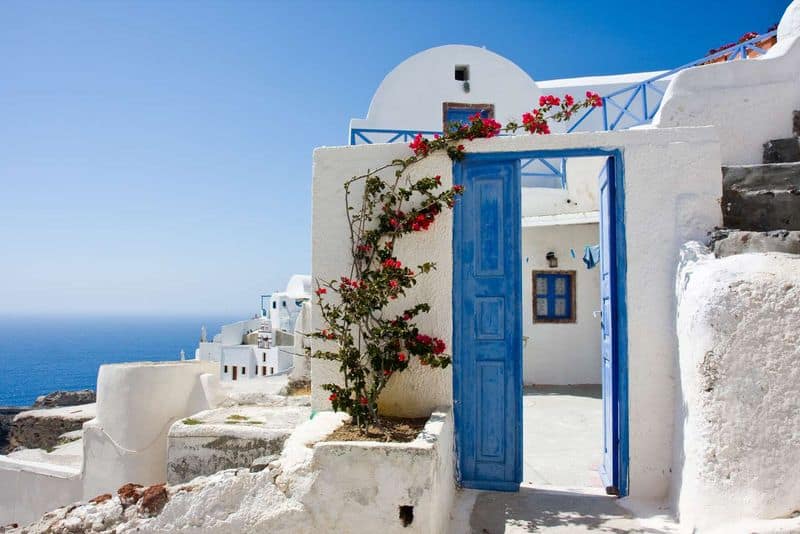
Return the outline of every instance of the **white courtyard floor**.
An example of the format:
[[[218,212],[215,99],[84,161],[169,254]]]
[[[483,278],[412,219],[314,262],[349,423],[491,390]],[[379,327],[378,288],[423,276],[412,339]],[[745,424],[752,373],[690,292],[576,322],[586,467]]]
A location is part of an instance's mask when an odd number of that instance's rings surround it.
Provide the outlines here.
[[[452,532],[486,534],[546,532],[551,533],[659,533],[676,531],[675,526],[662,510],[649,510],[636,517],[618,504],[615,498],[606,495],[598,474],[601,461],[602,409],[600,386],[541,386],[525,388],[523,402],[524,459],[523,482],[518,493],[460,490],[453,519]]]

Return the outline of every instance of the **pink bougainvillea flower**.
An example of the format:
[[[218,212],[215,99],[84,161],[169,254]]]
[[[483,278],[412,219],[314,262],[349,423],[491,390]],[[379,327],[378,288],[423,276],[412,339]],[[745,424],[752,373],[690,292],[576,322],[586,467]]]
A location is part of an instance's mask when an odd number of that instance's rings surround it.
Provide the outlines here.
[[[599,94],[591,91],[587,91],[586,96],[587,100],[589,100],[592,107],[602,107],[603,103],[602,104],[602,99]]]
[[[327,289],[325,288],[320,288],[316,290],[316,294],[319,296],[327,293]]]
[[[406,360],[406,355],[403,353],[398,353],[397,356],[398,361],[403,362]]]
[[[428,144],[428,140],[423,138],[422,133],[417,133],[413,141],[409,144],[409,148],[411,148],[417,156],[423,155],[427,155],[429,149]]]

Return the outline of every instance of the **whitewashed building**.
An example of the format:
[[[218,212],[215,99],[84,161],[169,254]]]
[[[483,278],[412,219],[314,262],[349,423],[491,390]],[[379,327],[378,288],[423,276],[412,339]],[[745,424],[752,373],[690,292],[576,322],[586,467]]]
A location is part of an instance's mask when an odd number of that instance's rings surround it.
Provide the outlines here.
[[[295,327],[304,305],[311,297],[311,280],[309,275],[292,275],[285,290],[261,297],[263,304],[260,313],[255,318],[222,326],[221,331],[210,341],[201,340],[195,354],[197,360],[216,362],[219,366],[221,381],[237,381],[286,373],[293,367],[295,354],[294,345]]]
[[[521,135],[465,142],[466,158],[457,164],[439,152],[414,165],[416,176],[440,175],[443,187],[459,184],[467,188],[452,213],[443,213],[430,230],[404,237],[394,248],[405,265],[433,261],[439,267],[408,293],[412,303],[417,299],[432,303],[432,310],[419,324],[447,342],[453,356],[453,367],[435,372],[413,363],[407,372],[393,376],[378,404],[385,414],[420,418],[448,407],[453,408],[455,482],[468,488],[516,491],[523,477],[522,385],[601,384],[602,414],[598,470],[607,492],[626,497],[625,502],[666,502],[689,530],[746,520],[787,516],[800,506],[800,486],[782,474],[800,469],[792,444],[800,429],[800,417],[786,418],[785,405],[765,402],[758,391],[788,391],[782,375],[746,365],[721,330],[737,324],[733,319],[711,320],[715,313],[694,297],[678,311],[677,301],[692,288],[688,275],[677,280],[679,263],[691,274],[696,256],[681,250],[685,243],[708,242],[709,233],[730,219],[731,175],[777,171],[762,153],[766,142],[800,137],[800,122],[793,133],[793,111],[800,108],[800,3],[793,2],[776,31],[769,31],[671,71],[538,82],[508,60],[480,47],[450,45],[420,52],[393,69],[378,87],[365,118],[350,122],[349,147],[320,147],[314,153],[312,274],[319,279],[332,279],[347,272],[349,235],[343,209],[342,180],[411,154],[407,145],[418,132],[429,137],[477,112],[505,123],[538,106],[539,95],[572,93],[578,99],[588,90],[601,94],[604,105],[578,115],[548,136]],[[769,329],[799,315],[784,295],[775,297],[785,316],[744,333],[746,346],[777,346],[770,336],[782,339],[786,331]],[[779,268],[757,258],[754,270],[737,268],[736,277],[763,276],[790,292],[795,277],[787,276],[792,255],[776,258]],[[329,409],[328,393],[319,386],[339,380],[337,364],[312,359],[312,402],[315,410]],[[796,360],[796,350],[782,344],[768,359],[773,370]],[[763,309],[756,297],[749,306],[735,306],[746,322]],[[703,269],[730,269],[707,254]],[[383,505],[379,496],[358,513],[371,514]],[[686,316],[701,321],[702,335],[690,329]],[[716,372],[726,369],[725,385],[701,389],[722,379]],[[769,253],[769,245],[756,250],[742,245],[739,251]],[[775,185],[775,196],[789,195],[786,185]],[[758,411],[781,424],[763,425]],[[751,439],[749,429],[756,423],[763,434]],[[742,398],[759,403],[757,409],[744,408]],[[314,327],[324,328],[315,306]],[[707,365],[707,352],[717,356],[711,368]],[[776,455],[766,443],[781,443]],[[331,347],[314,340],[314,350]],[[453,496],[436,495],[445,504]],[[722,513],[736,503],[736,513]]]

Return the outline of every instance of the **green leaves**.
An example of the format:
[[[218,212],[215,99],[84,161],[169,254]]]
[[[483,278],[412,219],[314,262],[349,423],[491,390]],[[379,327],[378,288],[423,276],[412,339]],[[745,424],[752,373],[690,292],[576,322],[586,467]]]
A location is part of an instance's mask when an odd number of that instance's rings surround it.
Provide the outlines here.
[[[348,412],[358,426],[364,428],[378,420],[377,405],[381,392],[394,375],[407,370],[414,356],[427,367],[445,367],[451,360],[443,353],[444,341],[420,333],[416,320],[432,308],[424,301],[407,308],[400,314],[389,315],[388,309],[418,283],[418,277],[429,273],[437,267],[433,262],[424,262],[412,270],[394,255],[395,242],[409,234],[427,231],[444,209],[451,208],[463,189],[452,188],[442,189],[441,176],[428,176],[412,179],[405,172],[411,165],[438,151],[446,151],[454,160],[463,157],[464,149],[457,141],[467,137],[460,129],[451,134],[431,140],[417,139],[418,154],[405,159],[396,159],[383,167],[346,181],[344,185],[346,209],[350,228],[352,259],[350,274],[328,281],[318,281],[317,299],[325,327],[313,336],[326,342],[325,349],[315,352],[314,357],[340,362],[341,384],[326,384],[322,387],[331,393],[329,399],[334,410]],[[364,180],[364,192],[356,200],[351,190],[351,183]],[[381,172],[394,168],[393,180],[382,179]],[[495,127],[482,124],[476,128]]]

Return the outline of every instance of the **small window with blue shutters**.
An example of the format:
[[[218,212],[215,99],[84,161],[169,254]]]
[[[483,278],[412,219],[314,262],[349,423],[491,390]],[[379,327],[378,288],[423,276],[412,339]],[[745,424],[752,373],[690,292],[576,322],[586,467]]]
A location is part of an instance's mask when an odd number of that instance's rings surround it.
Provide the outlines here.
[[[533,323],[576,323],[575,279],[576,271],[533,271]]]

